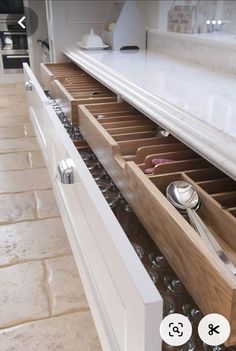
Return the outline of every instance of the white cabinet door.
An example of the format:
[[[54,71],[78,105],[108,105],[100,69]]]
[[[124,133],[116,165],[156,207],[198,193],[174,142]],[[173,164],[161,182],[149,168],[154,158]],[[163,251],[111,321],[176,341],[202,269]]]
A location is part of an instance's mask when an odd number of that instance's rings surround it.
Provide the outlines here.
[[[39,138],[43,137],[46,142],[45,151],[47,155],[47,163],[57,200],[67,233],[95,322],[102,345],[104,350],[114,351],[119,350],[134,351],[161,351],[161,342],[159,334],[159,327],[162,317],[162,299],[134,251],[126,236],[104,198],[79,154],[56,115],[47,102],[44,104],[39,86],[34,84],[31,73],[30,77],[33,82],[33,90],[35,94],[39,93],[38,99],[29,98],[29,107],[31,111],[35,111],[35,106],[30,105],[36,101],[41,100],[43,107],[37,110],[33,115],[37,120],[35,127],[40,129]],[[69,159],[73,167],[74,180],[72,184],[63,184],[57,167],[61,162]],[[27,80],[29,76],[29,68],[25,67]]]

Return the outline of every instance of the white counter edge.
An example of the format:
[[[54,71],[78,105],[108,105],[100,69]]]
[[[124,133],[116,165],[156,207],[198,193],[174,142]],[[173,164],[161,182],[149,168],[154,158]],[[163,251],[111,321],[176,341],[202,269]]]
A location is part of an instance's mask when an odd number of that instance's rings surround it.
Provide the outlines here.
[[[236,139],[227,135],[222,131],[216,129],[182,110],[137,86],[124,77],[100,62],[86,55],[86,51],[79,50],[75,47],[65,48],[63,53],[75,63],[97,79],[102,83],[115,92],[158,124],[169,131],[175,136],[212,163],[236,180]]]

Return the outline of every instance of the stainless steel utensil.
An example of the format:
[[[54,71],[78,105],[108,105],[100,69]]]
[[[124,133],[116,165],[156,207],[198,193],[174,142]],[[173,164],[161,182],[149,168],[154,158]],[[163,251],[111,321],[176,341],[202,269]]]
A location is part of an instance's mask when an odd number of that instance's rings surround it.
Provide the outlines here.
[[[155,136],[159,138],[167,137],[169,136],[169,132],[168,131],[163,129],[160,127],[158,127],[156,131],[156,135]]]
[[[196,211],[200,206],[200,201],[199,196],[196,190],[193,185],[187,182],[183,181],[176,181],[169,184],[166,190],[166,194],[167,198],[178,210],[187,212],[187,214],[193,227],[199,234],[208,247],[212,252],[217,254],[219,257],[232,272],[234,274],[236,274],[236,267],[227,256],[218,242],[199,216]]]

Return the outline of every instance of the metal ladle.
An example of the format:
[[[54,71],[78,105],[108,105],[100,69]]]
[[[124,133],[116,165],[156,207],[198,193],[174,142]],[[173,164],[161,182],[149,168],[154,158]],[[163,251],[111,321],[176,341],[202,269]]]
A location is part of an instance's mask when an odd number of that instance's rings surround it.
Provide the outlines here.
[[[210,250],[214,253],[216,253],[219,257],[232,272],[234,274],[236,274],[236,267],[226,255],[222,248],[218,242],[199,216],[196,211],[200,206],[200,201],[199,196],[196,190],[193,185],[187,182],[183,181],[176,181],[169,184],[166,190],[167,199],[171,202],[174,207],[183,212],[187,212],[187,214],[193,227],[198,233]]]

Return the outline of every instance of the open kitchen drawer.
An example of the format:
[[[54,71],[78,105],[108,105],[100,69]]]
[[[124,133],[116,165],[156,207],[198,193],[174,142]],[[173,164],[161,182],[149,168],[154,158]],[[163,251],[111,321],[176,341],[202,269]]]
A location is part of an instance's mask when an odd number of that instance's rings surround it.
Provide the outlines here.
[[[165,196],[165,192],[168,184],[176,180],[186,180],[195,186],[201,198],[201,207],[198,212],[232,261],[236,265],[236,219],[235,215],[236,201],[236,182],[230,178],[185,145],[167,133],[127,103],[124,102],[83,106],[79,107],[80,130],[86,140],[143,224],[189,292],[204,314],[219,313],[223,315],[229,320],[231,327],[231,334],[227,344],[231,345],[236,343],[236,277],[226,266],[217,255],[210,250],[184,217],[169,203]]]
[[[72,63],[57,63],[55,64],[41,64],[41,75],[42,81],[46,89],[51,91],[51,92],[56,99],[62,110],[74,124],[78,124],[78,104],[85,104],[116,101],[117,97],[114,93],[85,72]]]
[[[46,96],[26,63],[24,66],[30,115],[36,130],[36,134],[43,151],[60,211],[73,252],[100,338],[104,350],[112,350],[161,351],[161,341],[158,330],[162,317],[162,299],[136,254],[126,236],[88,170],[86,166],[51,106],[48,105]],[[64,165],[64,171],[73,171],[74,180],[72,184],[63,184],[63,171],[59,174],[58,165],[61,171]],[[66,169],[68,159],[70,164]]]
[[[71,77],[78,75],[84,76],[87,75],[84,71],[74,64],[72,63],[41,63],[41,77],[43,84],[43,88],[46,90],[53,92],[54,84],[54,80],[57,79],[61,79]]]

